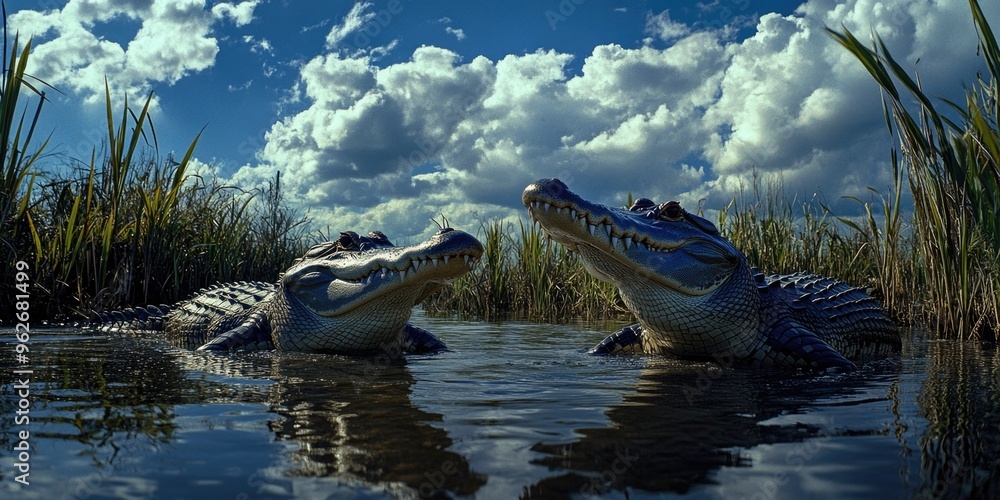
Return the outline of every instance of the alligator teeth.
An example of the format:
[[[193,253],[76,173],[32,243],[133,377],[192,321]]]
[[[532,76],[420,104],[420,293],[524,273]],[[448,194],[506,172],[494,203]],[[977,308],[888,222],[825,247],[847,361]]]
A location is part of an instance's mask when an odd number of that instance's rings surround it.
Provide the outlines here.
[[[447,264],[450,257],[449,255],[445,255],[444,257],[443,255],[443,263],[446,264]]]
[[[468,265],[469,264],[470,256],[468,255],[463,255],[462,257],[464,261],[464,263]]]
[[[439,261],[439,259],[435,257],[431,259],[431,262],[434,268],[438,267]]]
[[[632,244],[632,241],[630,237],[624,237],[626,238],[622,238],[623,247],[627,251]]]
[[[405,269],[399,271],[400,277],[400,281],[405,280],[407,274],[407,270]]]

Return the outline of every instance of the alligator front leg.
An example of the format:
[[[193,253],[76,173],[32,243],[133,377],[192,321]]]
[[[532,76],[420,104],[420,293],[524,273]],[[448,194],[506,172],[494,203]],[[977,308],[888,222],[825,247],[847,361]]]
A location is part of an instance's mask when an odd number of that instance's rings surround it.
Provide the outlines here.
[[[217,336],[196,349],[199,350],[219,352],[273,350],[275,347],[271,333],[270,323],[266,315],[261,311],[257,311],[249,316],[243,323]]]
[[[432,353],[447,350],[446,345],[432,334],[426,330],[407,323],[404,326],[402,331],[403,345],[403,351],[410,353]]]
[[[598,355],[643,353],[641,334],[642,334],[642,329],[638,323],[633,325],[623,328],[607,337],[587,353],[589,354]]]

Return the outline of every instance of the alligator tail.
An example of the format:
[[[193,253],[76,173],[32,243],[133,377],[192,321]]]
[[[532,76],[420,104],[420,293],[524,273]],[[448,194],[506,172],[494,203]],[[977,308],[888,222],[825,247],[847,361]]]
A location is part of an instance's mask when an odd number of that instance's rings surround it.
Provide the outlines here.
[[[172,307],[162,304],[128,309],[101,312],[91,311],[89,315],[89,328],[101,331],[124,330],[138,330],[161,331],[165,330],[165,320]]]

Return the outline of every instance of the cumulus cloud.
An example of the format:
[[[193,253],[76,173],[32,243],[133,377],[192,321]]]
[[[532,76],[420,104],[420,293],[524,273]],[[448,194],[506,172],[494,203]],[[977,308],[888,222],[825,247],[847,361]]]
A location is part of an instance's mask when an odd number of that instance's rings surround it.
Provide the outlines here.
[[[762,15],[752,37],[728,46],[729,62],[721,81],[719,99],[706,111],[705,122],[714,132],[703,153],[718,177],[713,181],[720,193],[731,192],[745,177],[749,165],[766,172],[779,172],[794,192],[806,193],[818,190],[835,199],[844,194],[857,194],[867,185],[882,189],[889,184],[888,143],[876,86],[857,61],[829,38],[824,27],[847,27],[862,37],[877,31],[903,65],[919,70],[923,82],[930,95],[954,95],[978,69],[976,38],[967,6],[959,3],[917,2],[880,3],[815,0],[803,4],[793,16]],[[987,13],[996,19],[1000,11],[994,4]]]
[[[258,1],[216,4],[210,11],[203,0],[194,0],[182,3],[165,0],[144,1],[70,0],[62,9],[42,12],[29,10],[18,11],[10,16],[8,23],[23,35],[35,37],[35,46],[32,56],[32,74],[58,87],[76,92],[89,102],[100,99],[104,94],[105,77],[115,93],[143,94],[149,91],[151,83],[160,82],[171,84],[192,73],[211,67],[219,50],[217,41],[212,35],[213,22],[226,17],[238,25],[249,23]],[[120,19],[139,27],[126,46],[94,35],[91,31],[95,24]]]
[[[248,165],[235,176],[245,183],[263,183],[277,169],[284,171],[291,197],[313,207],[312,215],[325,223],[414,237],[432,229],[428,219],[442,212],[457,226],[475,229],[482,218],[520,215],[519,193],[527,183],[542,177],[560,176],[575,190],[606,203],[621,205],[627,193],[694,204],[707,197],[708,206],[721,207],[750,176],[751,169],[782,174],[789,194],[806,197],[820,189],[829,201],[844,195],[863,195],[867,186],[886,186],[889,140],[883,126],[877,88],[855,60],[832,41],[823,28],[846,26],[862,35],[876,29],[903,63],[913,65],[919,58],[924,84],[942,90],[959,88],[977,69],[975,33],[971,27],[966,6],[917,0],[898,4],[811,0],[790,16],[761,15],[752,36],[735,42],[725,27],[692,28],[672,20],[667,11],[648,14],[646,30],[656,38],[633,48],[613,44],[597,46],[584,59],[579,75],[566,70],[576,56],[546,49],[492,61],[480,56],[468,61],[445,49],[424,46],[415,50],[409,61],[384,66],[367,54],[332,53],[318,56],[302,66],[300,82],[307,108],[274,124],[256,165]],[[339,40],[366,19],[365,6],[360,3],[333,32]],[[987,6],[987,15],[996,20],[1000,8]]]

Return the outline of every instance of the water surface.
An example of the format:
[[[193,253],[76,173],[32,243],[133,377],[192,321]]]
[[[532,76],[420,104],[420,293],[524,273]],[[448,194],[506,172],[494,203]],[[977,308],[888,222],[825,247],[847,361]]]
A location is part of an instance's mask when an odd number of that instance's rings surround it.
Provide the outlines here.
[[[615,498],[797,498],[808,497],[901,498],[996,498],[1000,492],[1000,364],[996,347],[970,342],[928,340],[918,333],[907,338],[899,358],[862,367],[856,374],[835,375],[723,369],[707,363],[675,361],[655,356],[605,358],[586,356],[583,351],[620,325],[586,323],[555,325],[514,322],[487,323],[425,317],[417,311],[412,322],[436,333],[452,347],[446,354],[364,359],[276,352],[223,356],[174,348],[163,337],[84,333],[73,329],[34,330],[31,342],[30,486],[20,486],[12,454],[20,426],[13,421],[17,405],[14,353],[9,343],[0,354],[2,393],[0,495],[6,498],[418,498],[422,497],[549,498],[600,496]]]

